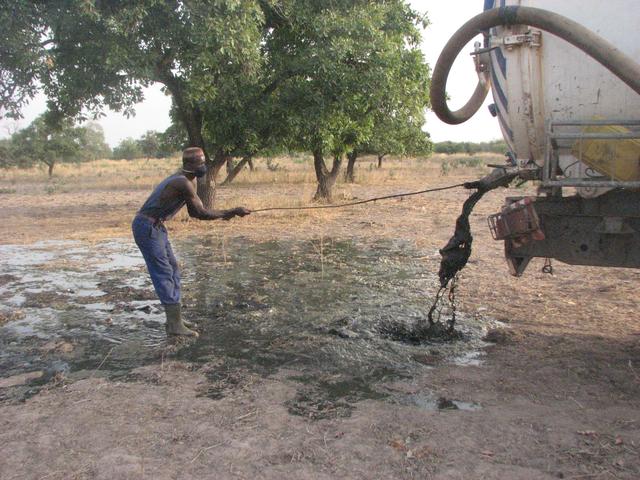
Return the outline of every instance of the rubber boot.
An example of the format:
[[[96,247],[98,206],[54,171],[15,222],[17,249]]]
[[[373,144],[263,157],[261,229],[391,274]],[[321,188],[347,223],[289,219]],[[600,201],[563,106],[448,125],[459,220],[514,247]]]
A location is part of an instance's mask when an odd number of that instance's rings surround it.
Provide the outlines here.
[[[180,335],[198,337],[198,333],[186,327],[183,323],[181,316],[181,308],[180,304],[169,304],[165,305],[164,304],[166,316],[166,329],[167,335]]]
[[[183,326],[184,324],[187,328],[192,329],[198,325],[194,323],[187,320],[183,318],[182,320]]]
[[[183,325],[190,329],[195,329],[193,328],[197,327],[197,323],[186,320],[186,319],[181,317]]]

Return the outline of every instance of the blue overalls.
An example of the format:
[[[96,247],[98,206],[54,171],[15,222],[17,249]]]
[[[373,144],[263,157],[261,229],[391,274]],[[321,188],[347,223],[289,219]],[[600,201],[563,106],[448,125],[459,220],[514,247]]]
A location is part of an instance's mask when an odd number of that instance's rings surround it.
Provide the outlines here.
[[[168,238],[167,231],[163,222],[173,217],[185,204],[185,200],[179,199],[169,202],[160,202],[160,196],[169,182],[181,174],[174,174],[164,180],[157,186],[136,215],[132,223],[132,230],[135,241],[143,256],[153,283],[155,291],[163,305],[180,304],[180,274],[178,265]]]

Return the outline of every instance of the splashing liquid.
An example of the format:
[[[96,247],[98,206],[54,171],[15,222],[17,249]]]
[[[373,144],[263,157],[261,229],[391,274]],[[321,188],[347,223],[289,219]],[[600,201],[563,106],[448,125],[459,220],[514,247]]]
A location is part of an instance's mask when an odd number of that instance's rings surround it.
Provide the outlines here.
[[[428,313],[428,330],[434,329],[438,336],[442,336],[442,329],[435,326],[443,327],[440,318],[444,293],[448,290],[448,298],[451,305],[452,313],[451,319],[446,322],[448,326],[446,330],[449,334],[453,334],[455,325],[455,291],[457,274],[465,267],[471,254],[473,239],[469,219],[471,212],[475,206],[488,190],[479,189],[464,202],[461,215],[457,218],[454,234],[440,252],[442,258],[439,271],[440,288]]]

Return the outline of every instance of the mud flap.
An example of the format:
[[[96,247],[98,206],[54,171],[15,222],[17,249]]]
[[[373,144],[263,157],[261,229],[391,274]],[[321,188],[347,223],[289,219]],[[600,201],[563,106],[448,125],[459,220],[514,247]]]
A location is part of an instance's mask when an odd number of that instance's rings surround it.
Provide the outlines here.
[[[514,276],[518,277],[522,276],[532,258],[529,256],[517,255],[513,253],[513,243],[509,240],[505,240],[505,258],[507,262],[510,274]]]

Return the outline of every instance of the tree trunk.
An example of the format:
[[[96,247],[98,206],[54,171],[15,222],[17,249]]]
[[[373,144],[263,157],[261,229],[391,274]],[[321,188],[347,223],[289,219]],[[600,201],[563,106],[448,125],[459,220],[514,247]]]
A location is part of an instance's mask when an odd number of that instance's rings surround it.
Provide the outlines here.
[[[207,169],[206,175],[198,180],[198,186],[197,191],[198,195],[202,201],[205,208],[210,209],[214,207],[216,192],[216,180],[221,169],[227,162],[230,156],[219,151],[217,151],[212,160],[209,156],[206,161]]]
[[[378,154],[378,161],[377,168],[381,168],[382,166],[383,159],[385,155],[386,154]]]
[[[212,160],[207,161],[207,172],[205,176],[198,179],[197,184],[197,191],[198,195],[202,201],[205,208],[210,209],[214,207],[216,192],[216,180],[220,170],[227,162],[230,157],[221,150],[218,150]]]
[[[230,171],[228,173],[227,178],[223,181],[221,185],[229,185],[248,163],[250,166],[252,162],[252,156],[249,155],[242,158],[240,162]]]
[[[348,183],[354,183],[355,181],[354,170],[356,161],[359,153],[355,150],[347,154],[348,163],[347,168],[345,175],[345,181]]]
[[[335,156],[333,162],[331,172],[327,168],[321,150],[314,150],[313,154],[314,158],[314,165],[318,184],[316,193],[313,200],[331,202],[332,198],[332,189],[336,181],[342,162],[342,156]]]
[[[233,157],[229,156],[226,162],[226,171],[227,175],[233,171],[235,166]]]
[[[217,151],[212,160],[207,150],[202,133],[203,121],[203,113],[197,105],[185,98],[183,81],[172,74],[171,69],[171,62],[163,58],[156,66],[156,80],[166,86],[171,94],[179,120],[181,121],[187,132],[189,147],[201,147],[205,154],[205,162],[207,166],[207,174],[198,180],[197,193],[206,208],[212,208],[215,200],[215,180],[220,169],[226,161],[226,157]]]
[[[51,178],[53,173],[53,170],[55,165],[55,161],[45,161],[47,162],[43,162],[48,166],[48,177]]]
[[[207,174],[197,180],[197,193],[205,208],[210,209],[214,207],[216,192],[216,180],[218,173],[221,168],[227,161],[227,156],[223,155],[221,151],[217,151],[212,159],[206,148],[202,132],[202,111],[197,107],[193,107],[186,105],[181,101],[175,101],[178,107],[179,115],[187,131],[189,146],[202,148],[205,154],[205,163],[207,167]],[[184,105],[185,111],[181,110]],[[174,94],[174,101],[177,96]]]
[[[250,171],[252,172],[256,169],[255,168],[253,161],[253,157],[251,155],[248,159],[248,163]]]

